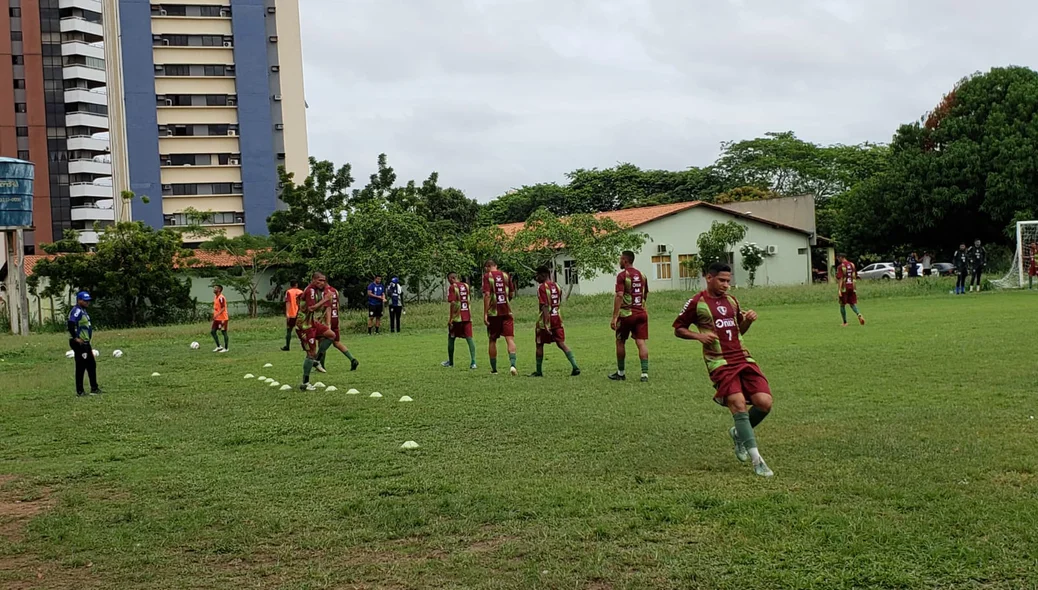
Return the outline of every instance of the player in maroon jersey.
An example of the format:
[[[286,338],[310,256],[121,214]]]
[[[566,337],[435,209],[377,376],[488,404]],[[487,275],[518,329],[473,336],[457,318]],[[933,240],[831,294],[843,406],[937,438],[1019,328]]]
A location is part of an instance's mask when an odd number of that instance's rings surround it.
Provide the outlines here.
[[[861,325],[865,325],[865,320],[857,307],[856,283],[858,278],[855,265],[847,259],[846,254],[839,254],[838,258],[840,263],[837,269],[838,297],[842,319],[843,319],[843,326],[847,326],[847,317],[846,306],[850,306],[852,310],[857,316],[858,320]]]
[[[617,276],[615,288],[615,296],[611,327],[616,336],[616,353],[618,370],[608,378],[620,382],[626,379],[625,374],[626,342],[632,336],[638,349],[641,365],[641,382],[648,382],[649,360],[647,342],[649,336],[648,325],[648,316],[645,305],[648,292],[648,284],[645,276],[633,266],[635,253],[626,250],[621,256],[619,264],[622,270]]]
[[[1034,283],[1034,279],[1038,274],[1038,242],[1033,241],[1029,246],[1029,259],[1030,257],[1028,272],[1028,278],[1029,289],[1033,289]]]
[[[333,346],[349,359],[351,364],[351,371],[355,371],[359,365],[359,361],[355,359],[341,339],[339,320],[340,303],[339,298],[339,292],[329,284],[324,288],[324,298],[329,303],[325,310],[325,323],[335,335],[328,345],[326,340],[322,340],[315,367],[318,371],[323,373],[327,372],[325,364],[327,348]]]
[[[514,321],[509,301],[514,297],[511,279],[508,274],[498,270],[496,263],[492,260],[487,260],[484,266],[485,272],[482,278],[482,290],[484,302],[484,322],[488,329],[491,373],[497,374],[497,339],[505,337],[510,363],[510,374],[515,377],[518,373],[516,366],[516,350],[514,338]]]
[[[459,279],[457,273],[451,271],[448,275],[448,302],[450,306],[450,314],[448,322],[448,360],[443,362],[442,366],[449,368],[453,367],[454,361],[455,342],[458,337],[466,340],[470,354],[470,370],[477,370],[475,343],[474,345],[471,315],[471,287]]]
[[[297,322],[297,331],[307,355],[303,365],[303,382],[299,389],[312,390],[316,389],[309,383],[310,372],[315,366],[320,367],[317,360],[320,354],[324,351],[334,342],[335,334],[328,326],[323,323],[325,310],[332,302],[324,297],[327,284],[327,277],[323,274],[318,272],[313,274],[311,283],[305,288],[300,298],[300,313],[305,319],[301,322]]]
[[[570,362],[572,367],[571,376],[580,376],[580,370],[571,351],[565,343],[565,332],[560,311],[561,297],[561,292],[557,284],[549,279],[550,271],[546,266],[541,266],[536,271],[535,281],[539,284],[538,290],[539,312],[536,328],[536,371],[530,376],[535,377],[543,377],[542,369],[544,352],[544,345],[554,343],[565,355]]]
[[[735,426],[729,430],[738,460],[742,462],[752,460],[755,473],[768,478],[774,474],[758,452],[754,429],[771,411],[773,399],[768,381],[743,344],[742,337],[758,317],[753,310],[743,311],[735,298],[727,294],[732,277],[731,268],[727,263],[715,262],[708,268],[706,275],[707,288],[688,301],[673,325],[677,338],[701,342],[710,378],[716,390],[714,401],[727,407],[733,416]]]

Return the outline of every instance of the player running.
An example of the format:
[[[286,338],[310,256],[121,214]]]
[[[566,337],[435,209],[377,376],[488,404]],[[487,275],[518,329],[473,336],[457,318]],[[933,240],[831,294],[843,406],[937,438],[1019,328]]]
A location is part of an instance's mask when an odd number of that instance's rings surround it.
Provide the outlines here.
[[[331,329],[320,321],[324,319],[324,310],[331,302],[324,298],[324,291],[327,286],[327,280],[325,275],[321,273],[314,273],[311,283],[304,289],[300,298],[298,319],[296,329],[306,354],[306,358],[303,364],[303,382],[299,389],[309,391],[317,390],[309,382],[310,374],[313,368],[318,365],[317,360],[319,354],[318,347],[318,341],[328,341],[328,347],[336,336]]]
[[[290,346],[292,334],[296,324],[298,314],[299,302],[299,297],[302,293],[297,281],[293,279],[290,283],[290,288],[286,291],[285,298],[286,331],[285,338],[285,346],[280,350],[285,351],[290,351]]]
[[[334,338],[330,340],[322,339],[318,349],[317,363],[314,367],[321,373],[326,373],[326,353],[328,348],[333,346],[351,361],[351,371],[355,371],[359,365],[359,361],[352,356],[348,349],[341,341],[339,319],[339,292],[330,284],[325,287],[323,295],[328,304],[325,310],[325,323],[334,334]]]
[[[467,342],[470,355],[470,370],[477,370],[476,357],[476,350],[473,338],[470,299],[471,289],[469,285],[459,279],[457,273],[452,272],[448,274],[448,302],[450,306],[450,314],[448,322],[448,360],[441,363],[443,367],[449,368],[453,367],[454,362],[455,342],[457,338],[464,338]]]
[[[484,266],[485,272],[482,278],[482,289],[484,305],[484,322],[487,326],[489,339],[489,355],[492,375],[497,373],[497,340],[503,336],[506,341],[510,364],[510,373],[513,377],[518,375],[516,364],[516,350],[514,338],[514,320],[509,302],[515,295],[509,275],[499,270],[494,260],[487,260]]]
[[[633,266],[635,257],[632,251],[624,251],[621,256],[619,264],[622,270],[617,276],[615,290],[614,308],[612,317],[611,328],[616,333],[616,353],[618,370],[608,378],[615,381],[626,381],[625,371],[626,341],[633,336],[638,349],[641,366],[641,382],[647,382],[649,362],[647,342],[649,336],[648,325],[648,316],[645,305],[648,289],[648,285],[644,275]]]
[[[573,353],[565,343],[565,333],[560,311],[561,295],[558,285],[549,279],[550,271],[546,266],[541,266],[536,271],[535,281],[540,285],[538,289],[539,313],[535,332],[536,342],[536,370],[530,377],[543,377],[542,369],[545,344],[555,343],[564,354],[571,364],[572,368],[571,376],[577,376],[581,374]]]
[[[228,352],[228,323],[229,319],[227,301],[223,293],[223,287],[220,285],[214,285],[213,318],[211,328],[211,335],[216,345],[213,353],[224,353]],[[217,334],[218,331],[222,332],[224,345],[221,345]]]
[[[857,278],[857,273],[855,265],[847,259],[846,254],[839,254],[838,258],[840,262],[837,271],[838,293],[839,305],[844,327],[848,326],[846,306],[850,306],[852,310],[856,315],[858,320],[861,325],[865,326],[865,320],[863,316],[859,311],[857,307],[856,282]]]
[[[710,378],[716,390],[714,401],[729,408],[736,425],[729,430],[737,458],[741,463],[751,459],[756,475],[770,477],[773,473],[759,453],[753,429],[768,416],[773,402],[770,387],[766,378],[743,344],[742,336],[757,318],[757,314],[751,310],[742,311],[737,300],[727,294],[732,277],[731,268],[727,263],[715,262],[709,268],[706,275],[707,288],[688,301],[673,325],[677,338],[699,341],[703,346],[703,352]]]

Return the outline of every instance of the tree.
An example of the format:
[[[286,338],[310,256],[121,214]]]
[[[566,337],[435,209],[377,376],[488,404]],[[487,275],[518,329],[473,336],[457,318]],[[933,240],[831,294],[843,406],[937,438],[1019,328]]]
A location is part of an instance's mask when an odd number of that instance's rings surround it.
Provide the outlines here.
[[[717,204],[723,204],[735,202],[753,201],[764,200],[781,196],[769,190],[755,186],[742,186],[724,192],[716,196],[712,201]]]
[[[258,317],[259,275],[280,261],[277,252],[272,249],[272,241],[269,237],[246,234],[232,238],[222,235],[216,235],[200,245],[199,249],[204,252],[224,254],[231,266],[219,266],[202,261],[195,255],[182,259],[181,265],[193,267],[196,273],[211,278],[214,285],[219,284],[230,288],[237,293],[247,302],[249,317]]]
[[[748,286],[753,287],[755,282],[756,272],[758,268],[762,265],[767,254],[767,252],[756,245],[756,243],[746,243],[740,248],[741,264],[742,268],[747,272]]]
[[[837,222],[838,236],[842,248],[855,252],[889,252],[892,244],[951,251],[958,242],[978,238],[988,242],[1007,242],[1005,229],[1016,216],[1034,217],[1038,212],[1038,164],[1033,155],[1038,152],[1038,72],[1022,67],[1008,67],[975,74],[960,81],[933,110],[916,123],[901,125],[894,137],[887,166],[847,195]]]
[[[99,239],[95,253],[69,253],[38,261],[28,285],[36,291],[44,279],[47,283],[40,295],[59,298],[82,289],[90,291],[96,301],[91,314],[101,326],[136,326],[167,323],[191,317],[194,312],[194,304],[190,297],[190,284],[174,267],[174,259],[182,253],[180,234],[169,229],[155,230],[140,222],[120,222],[108,227]]]
[[[704,273],[711,264],[718,262],[732,263],[732,259],[730,255],[735,244],[743,240],[748,230],[745,226],[733,220],[726,222],[714,221],[707,232],[703,232],[697,239],[698,252],[702,265],[702,269]]]
[[[679,266],[682,270],[685,277],[684,281],[686,290],[691,290],[698,289],[699,282],[702,275],[703,267],[702,261],[699,254],[690,254],[679,262]]]

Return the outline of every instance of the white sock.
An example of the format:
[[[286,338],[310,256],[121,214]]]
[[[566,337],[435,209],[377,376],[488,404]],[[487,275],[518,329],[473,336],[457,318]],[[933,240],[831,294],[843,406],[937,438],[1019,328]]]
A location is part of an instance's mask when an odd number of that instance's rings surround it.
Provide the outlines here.
[[[647,373],[643,373],[642,372],[641,377],[646,378],[648,378],[648,374]]]
[[[618,370],[617,373],[620,376],[625,376],[625,371],[623,370]]]
[[[747,449],[747,450],[754,464],[757,464],[763,461],[758,449],[755,447]]]

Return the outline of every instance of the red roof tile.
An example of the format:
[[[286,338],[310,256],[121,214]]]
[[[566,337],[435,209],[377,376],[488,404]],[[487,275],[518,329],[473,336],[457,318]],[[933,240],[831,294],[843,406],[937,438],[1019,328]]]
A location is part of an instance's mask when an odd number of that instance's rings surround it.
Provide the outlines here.
[[[224,252],[209,252],[195,249],[189,257],[178,257],[174,264],[175,269],[184,266],[195,268],[199,268],[210,265],[220,268],[227,268],[235,266],[241,263],[247,263],[248,259],[244,257],[238,258]],[[45,255],[25,255],[25,273],[27,277],[33,275],[33,270],[38,261],[45,259],[50,260],[61,255]],[[180,264],[187,259],[191,259],[191,264]]]

